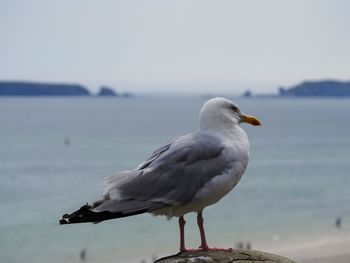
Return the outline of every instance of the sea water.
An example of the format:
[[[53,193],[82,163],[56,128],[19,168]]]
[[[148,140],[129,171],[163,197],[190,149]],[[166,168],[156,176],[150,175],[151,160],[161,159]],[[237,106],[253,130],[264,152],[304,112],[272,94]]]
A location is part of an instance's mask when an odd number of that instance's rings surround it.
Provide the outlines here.
[[[142,258],[150,262],[152,257],[175,253],[178,249],[178,232],[177,219],[168,221],[163,217],[142,215],[94,224],[58,225],[58,221],[64,213],[72,212],[85,203],[95,201],[103,191],[103,178],[119,171],[135,167],[151,154],[154,149],[171,139],[198,129],[198,113],[205,99],[193,97],[172,98],[137,98],[133,99],[95,98],[0,98],[0,262],[16,263],[79,262],[79,253],[85,248],[87,262],[140,262]],[[257,127],[242,124],[250,139],[251,147],[251,159],[245,174],[235,189],[222,200],[204,211],[207,236],[210,245],[232,247],[239,242],[248,242],[256,249],[269,249],[329,238],[336,238],[340,235],[350,236],[349,224],[350,216],[350,99],[311,99],[237,99],[236,101],[245,112],[261,119],[263,126]],[[197,247],[200,241],[194,215],[186,216],[186,238],[188,247]],[[334,220],[340,216],[344,222],[341,230],[335,229]]]

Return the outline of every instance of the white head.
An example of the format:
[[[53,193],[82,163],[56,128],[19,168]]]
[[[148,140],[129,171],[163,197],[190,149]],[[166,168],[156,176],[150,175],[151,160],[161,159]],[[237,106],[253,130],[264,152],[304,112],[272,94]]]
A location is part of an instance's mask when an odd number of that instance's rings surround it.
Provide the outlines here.
[[[252,124],[253,126],[261,125],[260,121],[256,118],[252,116],[244,114],[235,103],[227,99],[218,97],[209,100],[204,104],[201,110],[200,115],[200,129],[203,130],[216,131],[224,129],[234,129],[239,124],[243,122]]]

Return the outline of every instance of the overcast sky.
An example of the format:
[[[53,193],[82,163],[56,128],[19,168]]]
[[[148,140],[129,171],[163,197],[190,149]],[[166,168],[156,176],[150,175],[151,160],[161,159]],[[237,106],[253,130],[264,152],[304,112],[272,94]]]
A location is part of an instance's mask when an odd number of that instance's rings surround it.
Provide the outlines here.
[[[95,91],[100,84],[111,85],[117,90],[136,92],[174,92],[178,91],[203,93],[218,92],[239,93],[247,89],[257,92],[275,91],[279,85],[290,86],[306,79],[323,79],[328,78],[346,80],[350,79],[350,0],[270,0],[212,1],[198,0],[168,1],[162,0],[128,1],[64,0],[56,1],[44,0],[40,1],[26,0],[0,0],[0,80],[26,80],[82,83]]]

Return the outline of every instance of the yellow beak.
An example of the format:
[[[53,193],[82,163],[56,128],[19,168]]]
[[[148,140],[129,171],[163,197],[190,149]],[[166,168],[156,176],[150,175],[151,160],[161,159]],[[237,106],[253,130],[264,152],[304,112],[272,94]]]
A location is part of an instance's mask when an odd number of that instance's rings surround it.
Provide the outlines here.
[[[261,123],[256,117],[244,114],[243,114],[240,115],[241,121],[242,122],[248,123],[255,126],[260,126],[261,124]]]

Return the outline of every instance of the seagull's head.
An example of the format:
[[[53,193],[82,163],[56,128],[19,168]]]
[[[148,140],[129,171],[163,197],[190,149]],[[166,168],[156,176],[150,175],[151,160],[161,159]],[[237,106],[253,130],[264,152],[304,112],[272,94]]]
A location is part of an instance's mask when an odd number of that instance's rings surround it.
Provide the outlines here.
[[[261,122],[257,118],[243,113],[237,105],[233,102],[227,99],[218,97],[209,100],[204,104],[201,110],[200,115],[200,126],[201,130],[217,130],[225,127],[230,128],[234,127],[242,123],[248,123],[252,125],[257,126],[261,125]]]

